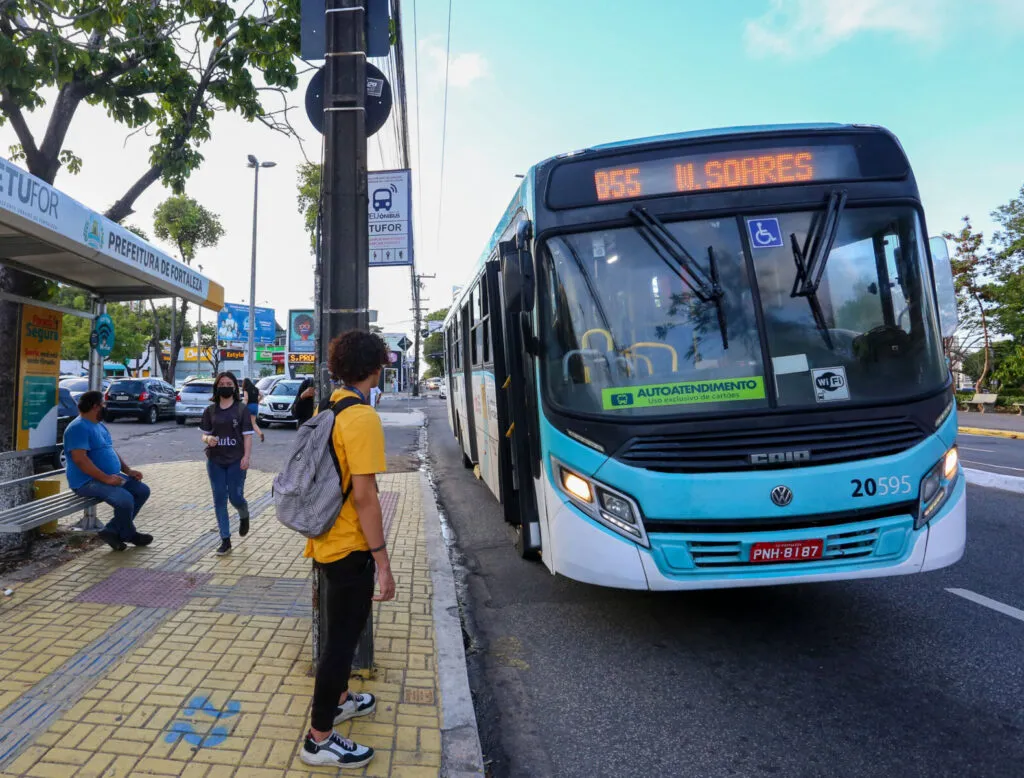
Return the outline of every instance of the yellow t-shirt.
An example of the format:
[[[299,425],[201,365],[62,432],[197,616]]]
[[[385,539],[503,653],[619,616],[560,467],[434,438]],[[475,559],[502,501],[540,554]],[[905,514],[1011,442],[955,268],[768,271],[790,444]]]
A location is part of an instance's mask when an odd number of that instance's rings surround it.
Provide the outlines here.
[[[349,490],[352,475],[369,475],[386,472],[385,440],[381,421],[376,411],[368,405],[359,405],[348,408],[337,416],[333,431],[332,440],[343,475],[343,490]],[[304,556],[324,564],[343,558],[353,551],[370,550],[360,524],[354,500],[350,492],[337,519],[330,529],[319,537],[307,540]],[[331,397],[332,404],[345,398],[356,396],[352,391],[341,389],[334,391]]]

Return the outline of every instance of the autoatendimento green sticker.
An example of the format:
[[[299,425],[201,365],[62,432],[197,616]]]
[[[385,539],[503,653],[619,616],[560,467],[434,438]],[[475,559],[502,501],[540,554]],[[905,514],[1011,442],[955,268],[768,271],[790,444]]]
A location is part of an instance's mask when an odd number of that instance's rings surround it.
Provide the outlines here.
[[[602,389],[603,408],[613,410],[717,402],[765,399],[764,377],[752,377],[613,388]]]

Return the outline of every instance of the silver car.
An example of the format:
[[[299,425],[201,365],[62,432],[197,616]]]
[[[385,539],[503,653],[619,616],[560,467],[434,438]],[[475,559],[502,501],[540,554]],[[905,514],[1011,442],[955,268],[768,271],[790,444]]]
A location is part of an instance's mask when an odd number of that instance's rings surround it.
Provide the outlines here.
[[[175,410],[176,422],[180,425],[185,424],[187,420],[194,420],[198,421],[213,398],[213,381],[193,381],[184,384],[178,392]]]

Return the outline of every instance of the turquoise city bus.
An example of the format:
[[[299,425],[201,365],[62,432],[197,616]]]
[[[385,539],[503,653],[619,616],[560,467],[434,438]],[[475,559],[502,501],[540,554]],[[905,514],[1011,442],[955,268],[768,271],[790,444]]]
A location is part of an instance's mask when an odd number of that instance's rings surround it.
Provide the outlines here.
[[[949,261],[943,240],[929,242],[919,193],[907,156],[892,133],[875,126],[819,124],[735,128],[686,133],[603,145],[545,160],[529,170],[444,323],[449,418],[467,467],[473,467],[502,505],[519,553],[571,579],[612,587],[661,590],[765,585],[899,575],[943,568],[962,558],[966,535],[965,482],[955,446],[957,423],[952,381],[941,343],[957,326]]]

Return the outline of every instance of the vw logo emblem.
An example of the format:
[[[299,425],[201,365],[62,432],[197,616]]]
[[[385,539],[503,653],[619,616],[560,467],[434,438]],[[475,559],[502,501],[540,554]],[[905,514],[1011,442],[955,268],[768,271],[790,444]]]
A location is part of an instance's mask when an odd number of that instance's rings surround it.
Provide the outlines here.
[[[792,490],[788,487],[783,485],[779,485],[772,489],[770,494],[772,502],[779,507],[786,507],[792,502],[793,496]]]

